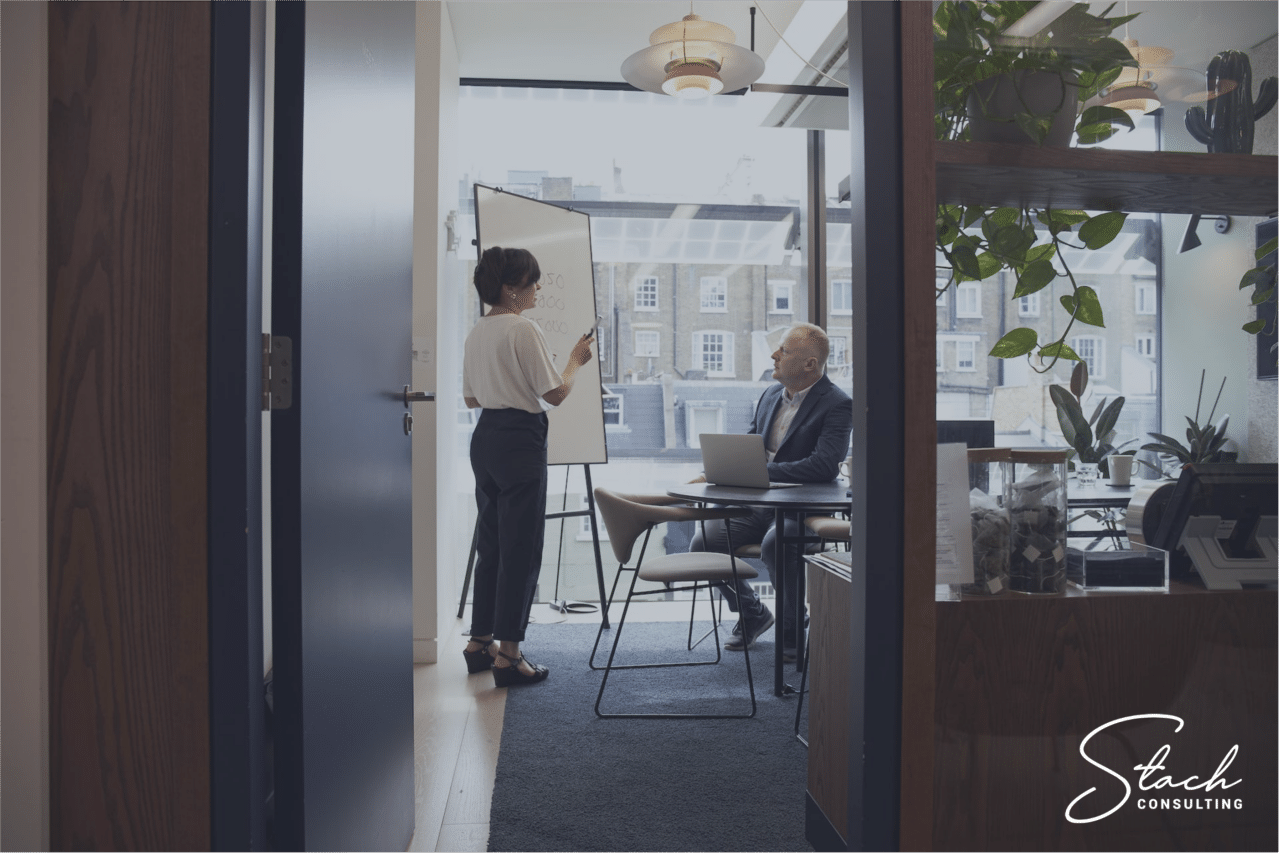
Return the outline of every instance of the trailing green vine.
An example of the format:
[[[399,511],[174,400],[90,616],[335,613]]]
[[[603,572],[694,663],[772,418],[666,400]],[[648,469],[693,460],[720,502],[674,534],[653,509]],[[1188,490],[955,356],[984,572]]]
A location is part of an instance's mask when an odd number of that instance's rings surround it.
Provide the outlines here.
[[[1101,249],[1117,238],[1129,214],[1114,211],[1091,215],[1083,211],[1004,207],[989,207],[939,204],[937,216],[937,248],[947,261],[948,281],[935,289],[937,298],[959,282],[986,280],[1007,268],[1017,276],[1013,300],[1040,292],[1059,278],[1067,278],[1072,290],[1059,301],[1070,317],[1060,336],[1050,341],[1041,343],[1037,330],[1023,326],[1006,333],[992,348],[989,355],[999,358],[1012,358],[1026,355],[1033,370],[1046,374],[1061,358],[1079,362],[1080,358],[1065,341],[1076,322],[1105,328],[1104,314],[1095,289],[1078,284],[1061,248]],[[1030,359],[1033,353],[1049,363],[1039,367]],[[1074,232],[1080,243],[1072,243],[1066,238]],[[1042,239],[1037,224],[1047,231],[1047,239]]]

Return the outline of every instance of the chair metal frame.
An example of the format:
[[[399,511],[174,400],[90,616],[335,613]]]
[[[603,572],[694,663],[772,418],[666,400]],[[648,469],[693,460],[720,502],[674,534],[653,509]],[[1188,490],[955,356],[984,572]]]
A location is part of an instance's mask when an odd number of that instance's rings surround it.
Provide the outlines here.
[[[710,593],[717,580],[693,580],[687,583],[664,581],[660,587],[637,590],[640,575],[649,539],[658,522],[650,522],[645,530],[639,554],[631,567],[624,561],[619,563],[606,608],[612,607],[622,572],[629,571],[632,575],[621,615],[616,625],[608,659],[603,668],[594,665],[595,654],[603,633],[603,622],[597,633],[589,664],[594,669],[604,671],[594,707],[595,714],[602,719],[624,718],[691,719],[747,719],[756,716],[757,708],[749,650],[743,650],[750,702],[750,712],[745,714],[651,713],[601,712],[601,704],[611,672],[615,670],[702,666],[718,664],[722,659],[719,632],[720,619],[716,616],[714,596]],[[707,660],[659,662],[615,665],[614,662],[632,600],[637,596],[692,590],[693,595],[686,647],[690,652],[709,636],[715,637],[715,658]],[[696,641],[692,639],[698,589],[708,589],[708,602],[712,616],[712,630]],[[696,516],[700,525],[708,519],[728,519],[747,514],[744,510],[727,508],[707,509],[683,508]],[[733,554],[732,535],[727,531],[730,576],[735,586],[740,578],[737,557]]]

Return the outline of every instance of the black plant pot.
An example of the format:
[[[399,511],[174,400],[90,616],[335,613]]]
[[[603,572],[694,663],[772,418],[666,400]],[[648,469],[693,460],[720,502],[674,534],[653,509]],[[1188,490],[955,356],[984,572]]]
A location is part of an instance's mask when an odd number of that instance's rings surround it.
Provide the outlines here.
[[[1023,144],[1038,142],[1035,138],[1024,131],[1013,118],[1018,113],[1055,114],[1049,132],[1042,145],[1068,148],[1075,126],[1078,91],[1076,86],[1068,84],[1058,73],[1019,71],[1014,76],[1000,75],[975,85],[975,92],[970,95],[967,106],[970,139],[974,141]]]

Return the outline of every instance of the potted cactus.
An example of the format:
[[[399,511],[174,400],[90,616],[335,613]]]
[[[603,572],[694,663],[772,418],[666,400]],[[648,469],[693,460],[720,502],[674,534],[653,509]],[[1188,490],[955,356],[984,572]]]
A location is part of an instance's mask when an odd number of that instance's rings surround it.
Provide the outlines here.
[[[1206,146],[1209,153],[1252,153],[1255,122],[1272,109],[1277,99],[1277,77],[1269,77],[1260,82],[1256,101],[1253,96],[1250,59],[1247,54],[1236,50],[1228,50],[1217,54],[1208,66],[1206,85],[1208,93],[1213,97],[1208,107],[1193,107],[1185,114],[1185,125],[1195,139]]]

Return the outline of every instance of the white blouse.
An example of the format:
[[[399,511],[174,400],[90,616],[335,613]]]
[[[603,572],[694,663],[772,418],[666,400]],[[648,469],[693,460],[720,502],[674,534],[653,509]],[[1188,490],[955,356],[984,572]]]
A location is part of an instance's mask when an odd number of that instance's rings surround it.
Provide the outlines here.
[[[484,409],[519,409],[537,414],[549,408],[542,396],[562,384],[562,379],[555,366],[541,330],[532,320],[513,314],[503,314],[483,316],[468,335],[465,343],[463,371],[463,395],[477,400]]]

